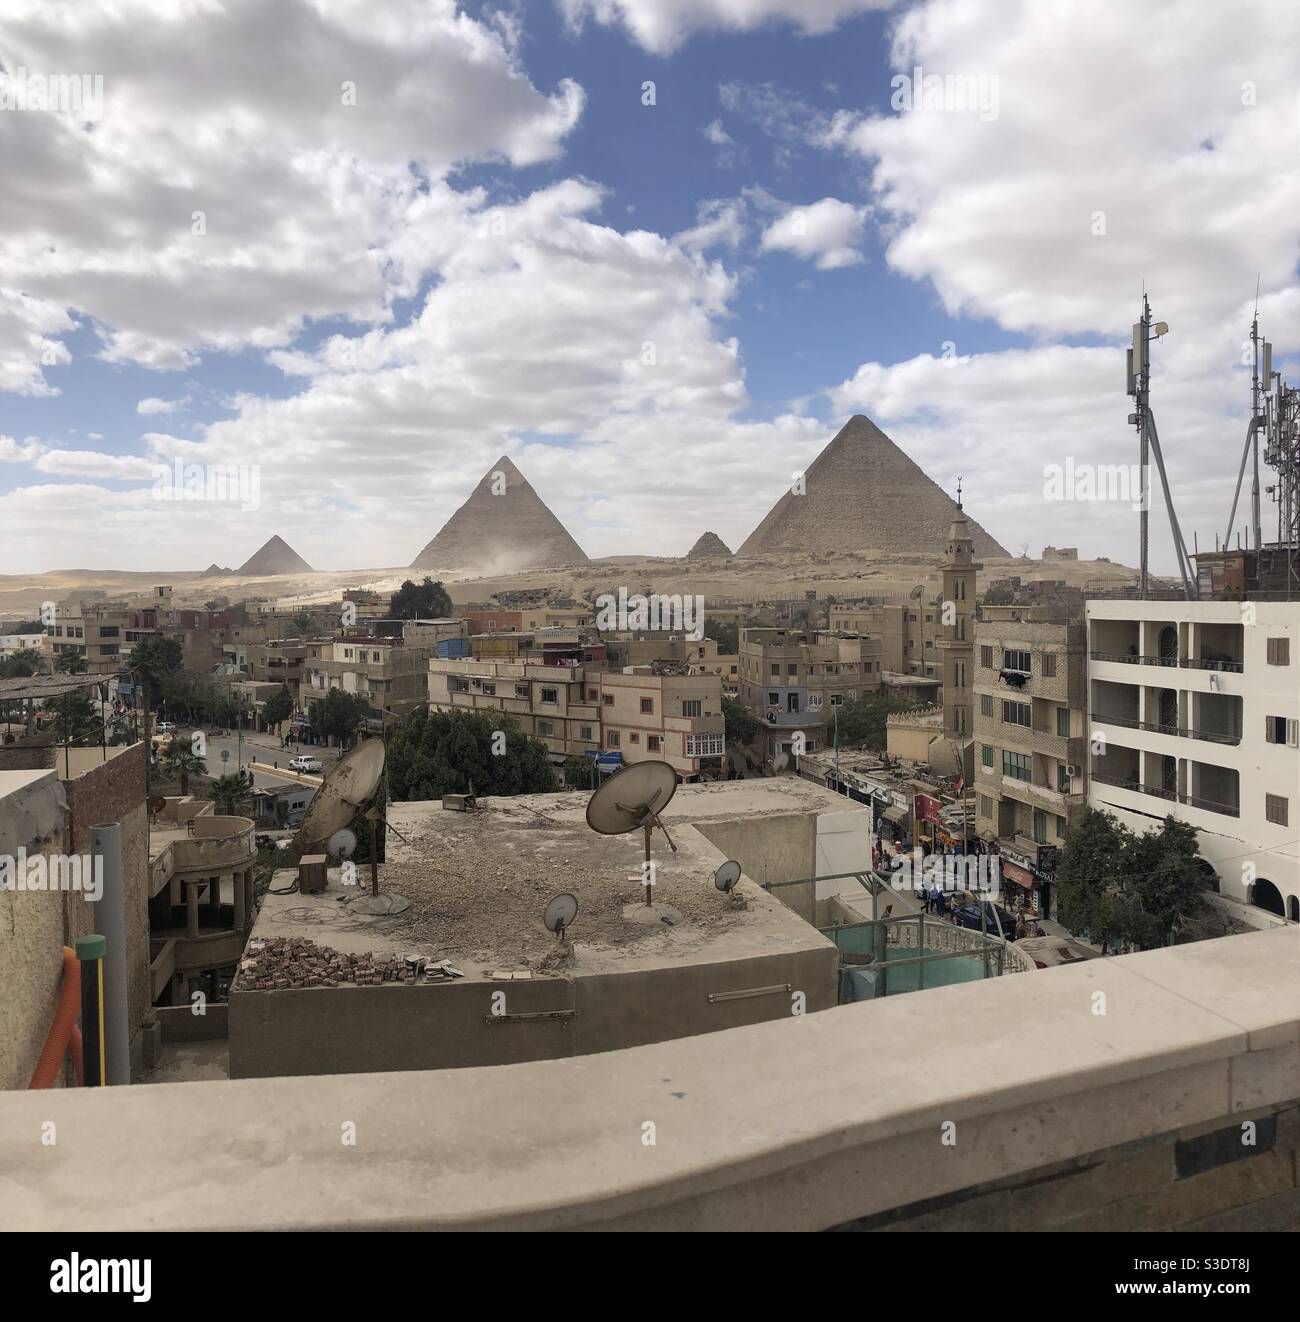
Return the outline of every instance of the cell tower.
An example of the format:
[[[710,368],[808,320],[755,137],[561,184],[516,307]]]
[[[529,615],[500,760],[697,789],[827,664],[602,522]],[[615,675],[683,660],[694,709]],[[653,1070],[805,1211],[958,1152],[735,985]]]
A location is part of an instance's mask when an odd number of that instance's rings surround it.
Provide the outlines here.
[[[1148,596],[1150,480],[1149,459],[1154,456],[1161,482],[1185,598],[1197,598],[1196,575],[1185,545],[1173,503],[1153,412],[1150,407],[1150,343],[1168,333],[1168,323],[1153,322],[1148,299],[1144,290],[1142,317],[1133,327],[1133,342],[1127,353],[1126,373],[1128,394],[1135,399],[1136,410],[1128,416],[1129,423],[1137,428],[1139,439],[1140,529],[1140,598]]]

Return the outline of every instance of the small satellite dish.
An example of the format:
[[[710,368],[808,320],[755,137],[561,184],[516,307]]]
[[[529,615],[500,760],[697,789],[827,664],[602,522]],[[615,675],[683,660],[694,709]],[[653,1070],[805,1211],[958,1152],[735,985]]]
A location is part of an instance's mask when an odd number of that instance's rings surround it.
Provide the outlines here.
[[[147,800],[147,810],[150,816],[155,816],[165,808],[166,804],[166,798],[161,795],[150,795]]]
[[[925,585],[919,582],[912,590],[910,594],[911,598],[916,599],[922,597],[925,592]]]
[[[345,827],[335,832],[331,835],[327,844],[326,851],[330,856],[345,859],[351,858],[357,847],[357,837],[353,831]]]
[[[669,763],[661,761],[641,761],[626,767],[611,776],[592,796],[587,805],[586,818],[589,827],[600,834],[613,835],[623,834],[641,828],[644,832],[645,883],[646,907],[652,907],[653,870],[650,864],[650,843],[653,826],[657,826],[663,831],[671,850],[675,853],[676,847],[659,817],[660,813],[674,795],[678,781],[677,772]]]
[[[576,896],[567,892],[556,895],[546,906],[543,916],[543,922],[548,931],[554,932],[562,941],[566,930],[572,923],[578,912],[579,905]]]
[[[729,860],[718,867],[713,878],[715,886],[719,891],[729,894],[738,882],[742,873],[741,865],[737,861]]]

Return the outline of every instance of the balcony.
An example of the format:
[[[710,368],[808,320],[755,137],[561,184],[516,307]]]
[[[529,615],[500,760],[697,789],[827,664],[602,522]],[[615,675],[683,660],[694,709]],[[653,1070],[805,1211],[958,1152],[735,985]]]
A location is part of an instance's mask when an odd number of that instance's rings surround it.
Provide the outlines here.
[[[1154,797],[1226,816],[1237,817],[1241,814],[1239,805],[1173,791],[1119,776],[1093,771],[1090,778],[1093,783],[1107,785]]]
[[[1197,730],[1176,724],[1170,724],[1142,721],[1120,716],[1104,714],[1094,711],[1091,716],[1094,723],[1110,725],[1181,738],[1192,739],[1232,746],[1240,745],[1241,734],[1223,734],[1211,732],[1207,730]]]

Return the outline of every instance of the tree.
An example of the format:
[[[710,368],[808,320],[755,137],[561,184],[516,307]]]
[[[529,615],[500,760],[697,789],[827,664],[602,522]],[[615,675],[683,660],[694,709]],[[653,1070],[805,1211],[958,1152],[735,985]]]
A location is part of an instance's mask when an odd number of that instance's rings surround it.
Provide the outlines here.
[[[370,716],[370,706],[366,699],[357,694],[348,693],[340,689],[332,689],[312,709],[312,726],[316,733],[324,737],[331,737],[344,747],[353,740],[359,726]]]
[[[739,649],[739,626],[734,622],[711,619],[706,621],[703,630],[704,637],[717,641],[719,651],[723,653],[736,654]]]
[[[845,747],[863,747],[876,751],[884,751],[887,747],[887,720],[889,715],[907,710],[912,704],[894,698],[882,692],[866,695],[824,714],[827,736]]]
[[[55,662],[55,671],[60,673],[73,674],[83,674],[87,672],[87,662],[84,655],[75,651],[64,651],[59,654]]]
[[[221,776],[210,784],[207,791],[223,815],[234,816],[241,815],[240,810],[253,788],[251,772],[239,771]]]
[[[520,732],[512,717],[504,712],[457,710],[450,713],[420,709],[395,728],[389,738],[387,769],[392,801],[437,799],[446,793],[466,793],[472,788],[479,795],[507,795],[552,792],[559,788],[544,745]]]
[[[263,716],[269,728],[277,726],[291,716],[293,711],[293,700],[286,686],[282,686],[281,690],[265,702],[263,710]]]
[[[1071,931],[1088,934],[1094,941],[1104,945],[1113,938],[1110,896],[1121,883],[1130,833],[1111,813],[1089,808],[1078,824],[1068,834],[1059,855],[1056,873],[1056,912],[1061,923]]]
[[[173,738],[160,759],[160,768],[170,777],[179,778],[181,794],[184,796],[189,794],[189,779],[191,775],[200,775],[207,776],[208,772],[205,760],[193,751],[191,744],[178,738]]]
[[[177,640],[157,635],[149,635],[135,644],[126,662],[126,667],[144,690],[146,711],[154,709],[162,692],[165,678],[181,670],[183,658],[181,645]]]
[[[100,743],[102,735],[101,721],[87,689],[81,688],[51,698],[46,704],[46,710],[55,715],[52,728],[56,742],[76,746],[87,746]]]
[[[566,785],[571,789],[595,789],[597,774],[595,760],[591,758],[578,756],[568,756],[560,766]]]
[[[21,648],[4,658],[0,658],[0,678],[23,678],[43,673],[43,656],[32,648]]]
[[[419,585],[407,579],[390,599],[389,614],[392,619],[445,618],[453,614],[453,605],[451,599],[442,582],[434,582],[427,575]]]
[[[1188,823],[1167,816],[1159,829],[1135,836],[1130,848],[1129,872],[1149,922],[1151,939],[1141,943],[1141,948],[1170,943],[1197,918],[1205,907],[1206,880],[1209,870],[1199,854],[1195,829]]]
[[[749,746],[758,738],[765,727],[763,722],[756,717],[743,702],[725,695],[722,700],[722,711],[724,718],[725,741],[728,746]]]

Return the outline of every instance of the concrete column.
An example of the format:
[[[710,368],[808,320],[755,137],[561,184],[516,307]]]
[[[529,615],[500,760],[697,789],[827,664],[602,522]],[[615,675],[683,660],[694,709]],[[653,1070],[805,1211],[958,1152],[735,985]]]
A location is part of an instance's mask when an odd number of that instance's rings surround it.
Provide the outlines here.
[[[209,897],[208,901],[210,913],[210,919],[214,924],[219,920],[221,877],[218,875],[210,879],[209,888]]]
[[[199,914],[199,888],[201,884],[201,879],[186,880],[187,896],[187,935],[191,938],[196,938],[200,935]]]
[[[233,925],[236,931],[243,931],[245,927],[245,872],[241,871],[233,873]]]

